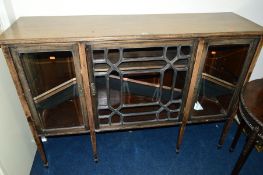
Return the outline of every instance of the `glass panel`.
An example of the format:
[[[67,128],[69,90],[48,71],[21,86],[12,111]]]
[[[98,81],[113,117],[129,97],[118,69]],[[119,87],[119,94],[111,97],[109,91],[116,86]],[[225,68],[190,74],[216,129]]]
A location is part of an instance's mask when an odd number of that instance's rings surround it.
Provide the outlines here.
[[[160,120],[165,119],[167,119],[169,114],[166,110],[164,110],[159,113],[159,118]]]
[[[120,116],[116,114],[111,117],[111,122],[114,123],[120,123]]]
[[[157,102],[160,94],[159,95],[160,79],[160,73],[143,73],[141,74],[130,74],[124,75],[124,80],[123,84],[124,88],[123,99],[124,104],[135,104],[144,103]]]
[[[172,60],[176,58],[177,54],[177,49],[179,48],[175,47],[168,47],[167,50],[166,55],[167,59]]]
[[[123,53],[123,57],[126,58],[135,58],[152,57],[159,57],[163,56],[163,48],[161,47],[153,47],[149,48],[132,48],[124,49]]]
[[[120,57],[120,54],[118,49],[111,49],[109,50],[108,51],[108,58],[111,63],[115,64],[119,61]]]
[[[23,68],[27,79],[29,84],[30,89],[35,105],[45,129],[71,127],[83,125],[83,119],[81,110],[77,83],[75,73],[73,59],[71,51],[61,51],[59,52],[48,52],[26,53],[21,53],[20,56]]]
[[[176,79],[175,88],[177,88],[182,90],[184,88],[187,72],[188,71],[177,71]]]
[[[209,47],[203,72],[233,84],[236,84],[238,80],[242,70],[247,54],[249,47],[249,45],[218,45],[216,46],[211,46]]]
[[[173,85],[174,77],[174,70],[172,69],[166,69],[164,73],[163,87],[162,90],[161,102],[164,104],[166,104],[171,100],[172,94]],[[175,88],[174,91],[175,91],[174,93],[178,92],[178,90],[177,92]]]
[[[108,103],[107,98],[108,100],[107,93],[108,95],[107,88],[107,81],[105,76],[97,76],[95,79],[96,86],[97,92],[97,98],[99,99],[98,102],[98,106],[103,107],[108,106]]]
[[[98,114],[102,116],[105,115],[110,115],[112,111],[108,109],[100,109],[99,111],[98,109]]]
[[[226,114],[231,99],[234,92],[234,89],[229,89],[225,87],[212,82],[204,79],[203,78],[201,83],[200,83],[198,100],[197,101],[194,108],[193,116],[204,116],[211,115]]]
[[[189,61],[187,60],[189,59],[179,59],[175,61],[174,64],[175,67],[179,67],[178,68],[187,66]]]
[[[181,46],[180,55],[182,56],[186,56],[190,55],[191,51],[191,47],[189,46]]]
[[[154,114],[150,114],[148,115],[141,115],[129,116],[124,118],[124,122],[130,123],[133,122],[139,122],[148,121],[152,121],[156,119],[156,115]]]
[[[109,76],[109,104],[112,108],[116,109],[120,106],[121,100],[120,102],[121,94],[121,85],[119,73],[116,71],[112,71]]]
[[[121,63],[119,67],[121,71],[122,70],[125,71],[132,70],[136,70],[153,69],[160,69],[164,67],[167,63],[165,61],[161,60],[153,60],[149,61],[141,61],[127,62]]]
[[[97,91],[97,100],[98,104],[97,108],[99,123],[100,126],[120,125],[125,125],[132,124],[136,122],[146,122],[174,120],[178,120],[181,107],[183,90],[185,86],[189,60],[192,56],[192,46],[182,45],[169,46],[140,48],[102,48],[92,51],[93,56],[92,58],[95,83]]]
[[[234,45],[223,45],[209,46],[208,51],[206,58],[205,64],[202,75],[202,79],[199,85],[199,95],[197,101],[194,106],[193,117],[198,116],[221,115],[226,115],[230,102],[234,93],[235,87],[239,79],[247,54],[249,47],[248,43],[245,45],[238,44]]]
[[[107,72],[109,70],[110,66],[106,64],[102,64],[98,63],[99,64],[94,64],[94,68],[96,72]]]
[[[149,106],[145,106],[141,107],[143,106],[135,107],[131,107],[127,108],[127,107],[120,110],[121,113],[126,114],[133,113],[148,112],[155,111],[159,110],[160,106],[158,105],[151,105]]]
[[[104,60],[104,50],[94,50],[93,53],[93,59],[96,60]]]
[[[99,123],[103,125],[106,124],[110,123],[109,122],[109,118],[99,118]]]

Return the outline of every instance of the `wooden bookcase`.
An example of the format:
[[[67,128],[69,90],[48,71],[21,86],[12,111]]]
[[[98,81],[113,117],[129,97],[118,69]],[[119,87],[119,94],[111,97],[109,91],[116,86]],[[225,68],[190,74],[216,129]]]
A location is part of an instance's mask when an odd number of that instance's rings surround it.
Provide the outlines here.
[[[222,145],[226,134],[237,108],[238,96],[243,85],[248,81],[262,46],[263,27],[232,13],[207,13],[205,14],[134,15],[112,16],[79,16],[57,17],[23,17],[18,20],[0,36],[0,43],[16,88],[20,100],[43,161],[47,166],[47,160],[40,137],[45,136],[86,133],[90,133],[94,159],[98,161],[96,146],[96,132],[127,129],[180,125],[177,143],[177,151],[179,151],[186,124],[227,120],[218,145]]]

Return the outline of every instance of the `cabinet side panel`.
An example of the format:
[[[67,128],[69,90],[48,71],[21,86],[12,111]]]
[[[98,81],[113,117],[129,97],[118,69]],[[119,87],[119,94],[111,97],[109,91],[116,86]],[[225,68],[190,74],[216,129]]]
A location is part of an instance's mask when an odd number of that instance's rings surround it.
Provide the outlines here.
[[[13,81],[15,85],[17,92],[19,98],[24,111],[26,117],[29,118],[31,117],[31,113],[29,109],[28,105],[26,101],[22,87],[17,73],[13,62],[12,57],[7,46],[1,46],[2,49],[4,54],[7,65],[8,65],[9,71],[11,75]]]
[[[259,57],[259,55],[262,49],[263,45],[263,35],[262,37],[261,35],[260,40],[255,53],[249,68],[248,72],[246,76],[246,78],[243,84],[243,85],[247,82],[248,82],[251,76],[253,70],[256,64]]]
[[[47,165],[47,161],[42,143],[39,137],[38,136],[37,130],[32,118],[31,113],[29,109],[29,107],[25,98],[23,90],[17,73],[8,47],[6,46],[1,46],[2,49],[8,66],[10,73],[16,88],[17,92],[19,98],[23,109],[29,125],[31,131],[38,148],[38,150],[45,165],[46,163]]]

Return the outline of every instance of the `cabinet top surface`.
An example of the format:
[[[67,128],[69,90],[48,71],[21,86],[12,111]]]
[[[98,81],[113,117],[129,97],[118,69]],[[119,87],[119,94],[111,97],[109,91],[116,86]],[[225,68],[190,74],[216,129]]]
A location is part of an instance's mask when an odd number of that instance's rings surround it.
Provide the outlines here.
[[[263,31],[262,27],[240,16],[233,13],[228,12],[226,13],[214,13],[180,14],[143,15],[113,15],[81,16],[70,16],[22,17],[20,18],[0,36],[0,44],[25,43],[54,42],[69,42],[80,41],[101,40],[110,39],[108,40],[127,39],[150,39],[156,37],[171,38],[175,37],[179,38],[190,37],[226,36],[239,35],[262,35]]]

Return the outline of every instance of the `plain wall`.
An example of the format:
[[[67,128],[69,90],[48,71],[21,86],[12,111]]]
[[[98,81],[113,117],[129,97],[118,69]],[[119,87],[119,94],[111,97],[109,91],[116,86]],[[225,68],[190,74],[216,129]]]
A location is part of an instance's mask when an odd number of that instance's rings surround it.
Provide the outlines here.
[[[72,1],[66,0],[21,0],[11,0],[13,7],[14,13],[16,18],[23,16],[54,16],[77,15],[91,15],[98,14],[96,15],[119,14],[149,14],[172,13],[181,13],[216,12],[234,12],[255,22],[263,26],[263,12],[262,14],[263,0],[197,0],[156,0],[152,1],[146,0],[76,0]],[[254,79],[263,77],[263,55],[261,52],[260,58],[257,64],[251,77],[251,79]]]
[[[25,175],[29,174],[33,161],[36,150],[36,146],[33,139],[28,125],[26,120],[21,106],[13,83],[6,64],[1,51],[0,52],[0,112],[1,110],[0,119],[0,156],[1,170],[4,175]]]
[[[28,175],[30,172],[34,158],[36,150],[36,146],[31,133],[21,106],[13,83],[10,75],[4,58],[0,48],[0,175]],[[12,22],[15,18],[14,14],[12,10],[12,6],[5,0],[0,0],[0,12],[1,26],[0,31],[8,27]]]

